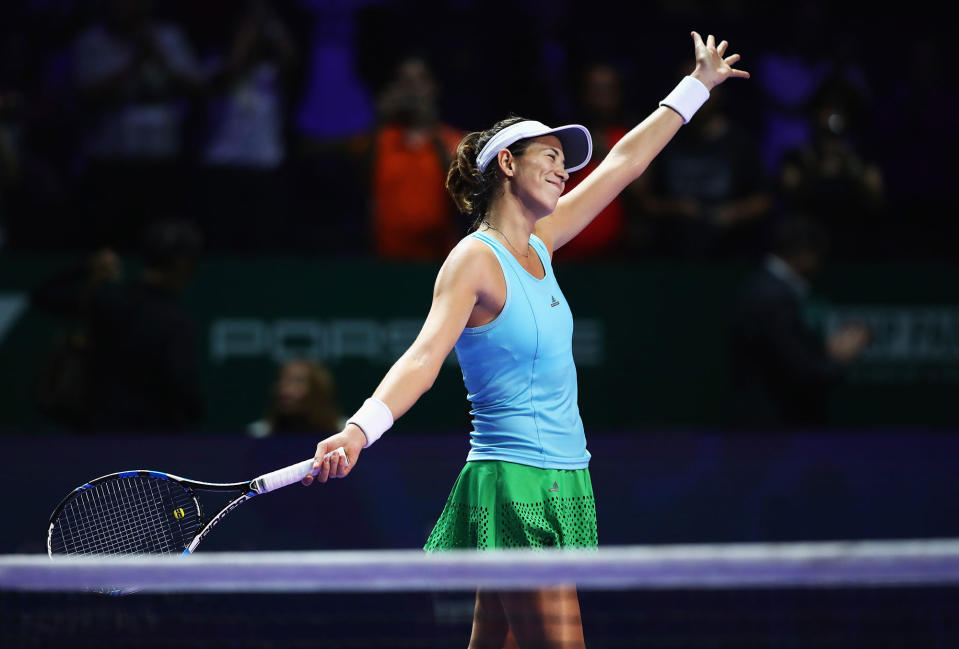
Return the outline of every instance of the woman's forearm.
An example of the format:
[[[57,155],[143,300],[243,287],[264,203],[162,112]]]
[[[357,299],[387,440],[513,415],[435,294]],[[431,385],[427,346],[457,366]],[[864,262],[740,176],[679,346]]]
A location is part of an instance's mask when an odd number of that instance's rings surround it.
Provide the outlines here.
[[[652,161],[675,135],[683,124],[683,118],[671,108],[660,107],[627,133],[611,150],[607,158],[609,165],[625,170],[621,177],[617,193],[642,174]]]
[[[394,420],[406,413],[424,393],[431,389],[444,359],[437,360],[430,357],[429,353],[410,348],[397,360],[384,377],[374,392],[373,397],[385,403],[392,413]]]

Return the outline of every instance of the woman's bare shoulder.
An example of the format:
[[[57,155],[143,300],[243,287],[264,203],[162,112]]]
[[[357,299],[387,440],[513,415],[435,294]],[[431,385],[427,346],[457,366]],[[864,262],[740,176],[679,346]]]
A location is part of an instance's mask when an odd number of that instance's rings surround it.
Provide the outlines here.
[[[443,280],[470,284],[476,287],[482,287],[499,272],[499,265],[494,252],[488,245],[477,238],[468,236],[462,239],[451,251],[444,262],[437,279],[438,284]]]
[[[460,240],[447,257],[446,263],[452,263],[458,265],[463,265],[475,269],[488,266],[492,268],[498,264],[495,254],[489,245],[476,237],[468,236]]]

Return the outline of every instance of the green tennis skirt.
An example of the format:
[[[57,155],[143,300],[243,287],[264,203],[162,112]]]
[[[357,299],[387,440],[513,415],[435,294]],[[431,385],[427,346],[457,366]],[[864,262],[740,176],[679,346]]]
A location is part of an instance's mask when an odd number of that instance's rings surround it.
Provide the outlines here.
[[[588,470],[543,469],[502,461],[468,461],[456,481],[440,517],[426,543],[424,550],[516,548],[596,548],[598,542],[594,499]]]

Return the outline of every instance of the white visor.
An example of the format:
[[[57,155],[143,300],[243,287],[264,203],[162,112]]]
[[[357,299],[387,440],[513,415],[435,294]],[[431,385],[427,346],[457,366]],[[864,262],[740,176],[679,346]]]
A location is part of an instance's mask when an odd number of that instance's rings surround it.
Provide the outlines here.
[[[572,172],[582,168],[588,163],[592,152],[592,141],[588,130],[582,125],[568,125],[552,129],[538,121],[527,120],[506,127],[493,136],[478,154],[476,162],[480,172],[485,171],[490,161],[496,158],[498,153],[520,140],[554,134],[562,143],[566,172]]]

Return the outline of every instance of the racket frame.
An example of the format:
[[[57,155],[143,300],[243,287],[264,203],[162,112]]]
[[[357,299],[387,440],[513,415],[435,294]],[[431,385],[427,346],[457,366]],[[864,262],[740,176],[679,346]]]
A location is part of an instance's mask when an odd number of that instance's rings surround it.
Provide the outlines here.
[[[181,554],[191,554],[214,526],[239,505],[257,495],[265,493],[296,483],[308,475],[313,475],[314,458],[310,458],[294,464],[259,476],[251,480],[231,483],[218,483],[198,481],[161,471],[142,469],[116,472],[99,477],[76,488],[64,497],[51,514],[47,542],[48,557],[54,558],[52,545],[53,533],[58,517],[69,502],[79,494],[99,484],[113,480],[136,477],[153,478],[173,481],[183,488],[193,500],[197,509],[198,530]],[[202,506],[194,491],[231,492],[240,494],[224,506],[208,521],[204,522]],[[338,453],[346,461],[347,455],[342,446],[326,454],[326,458]]]
[[[197,510],[198,530],[187,546],[183,550],[182,554],[190,554],[215,525],[239,505],[260,493],[255,483],[257,479],[242,482],[228,483],[215,483],[199,481],[156,470],[138,469],[117,472],[98,477],[76,488],[63,498],[51,514],[47,542],[48,557],[54,558],[52,545],[53,533],[58,517],[70,501],[81,493],[101,483],[135,477],[163,479],[178,483],[193,500]],[[204,520],[204,509],[195,491],[224,492],[232,492],[241,494],[229,502],[214,516],[208,520]]]

